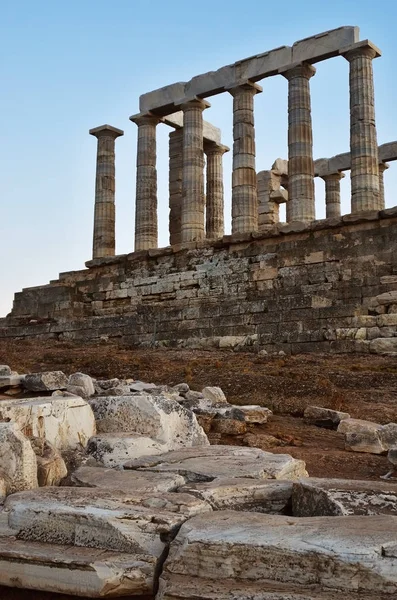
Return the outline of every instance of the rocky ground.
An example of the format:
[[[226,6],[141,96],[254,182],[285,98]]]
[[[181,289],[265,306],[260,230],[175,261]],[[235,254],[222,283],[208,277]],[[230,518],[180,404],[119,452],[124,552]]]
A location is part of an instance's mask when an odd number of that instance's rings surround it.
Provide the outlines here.
[[[133,349],[110,343],[85,345],[63,342],[0,342],[0,363],[10,364],[19,373],[59,370],[69,374],[79,370],[99,379],[115,377],[136,379],[170,385],[187,382],[191,389],[201,390],[204,386],[220,386],[231,404],[257,404],[273,409],[274,416],[265,424],[249,425],[249,433],[255,446],[266,440],[266,436],[275,436],[281,445],[262,449],[303,459],[311,476],[380,481],[379,477],[388,471],[387,458],[383,455],[349,452],[344,449],[344,437],[341,433],[307,424],[303,418],[303,412],[308,405],[315,405],[347,412],[353,417],[383,423],[397,422],[397,357],[343,355],[265,356],[252,353],[237,353],[228,351],[158,350]],[[68,596],[0,587],[0,600],[68,600],[73,597]],[[221,444],[247,445],[247,434],[239,436],[221,435]],[[0,395],[0,400],[10,396]]]

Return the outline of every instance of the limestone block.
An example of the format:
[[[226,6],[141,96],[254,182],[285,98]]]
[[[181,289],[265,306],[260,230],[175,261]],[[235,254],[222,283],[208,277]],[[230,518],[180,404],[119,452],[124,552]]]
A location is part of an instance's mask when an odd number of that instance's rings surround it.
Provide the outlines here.
[[[27,399],[17,399],[0,402],[0,419],[13,421],[25,436],[43,438],[60,451],[73,450],[86,445],[89,438],[95,434],[95,423],[94,416],[90,407],[83,399],[75,397],[38,397]]]
[[[129,385],[130,390],[134,392],[142,392],[146,391],[148,392],[156,388],[156,384],[139,381],[135,381]]]
[[[12,374],[11,368],[7,365],[0,365],[0,377],[9,376],[13,375]]]
[[[208,401],[212,405],[227,404],[227,400],[224,393],[220,387],[204,387],[202,392],[204,399]]]
[[[378,430],[368,430],[366,431],[359,431],[355,432],[351,431],[345,434],[345,449],[357,452],[380,454],[384,453],[385,449],[380,439]]]
[[[58,486],[68,473],[66,465],[60,453],[47,441],[41,438],[31,438],[30,441],[34,452],[35,452],[37,464],[37,473],[38,483],[40,487],[49,486]]]
[[[233,348],[240,344],[244,343],[245,339],[246,341],[246,336],[222,336],[219,340],[219,348]]]
[[[380,338],[376,338],[370,341],[370,352],[378,354],[389,354],[393,355],[397,354],[397,337],[388,338]]]
[[[380,428],[379,433],[379,438],[385,450],[392,448],[397,447],[397,423],[391,423],[384,425]]]
[[[102,598],[126,596],[130,597],[151,594],[153,587],[153,577],[156,561],[155,556],[130,554],[108,551],[101,549],[74,547],[67,545],[20,541],[13,538],[0,538],[0,585],[13,588],[17,585],[25,589],[90,598]]]
[[[218,416],[213,419],[211,426],[211,429],[213,432],[227,435],[238,435],[246,433],[247,429],[246,421],[238,419],[234,419],[229,416],[226,419]]]
[[[72,483],[80,487],[90,487],[109,490],[129,494],[146,494],[158,492],[171,492],[175,491],[186,483],[185,478],[178,474],[168,474],[152,472],[143,472],[128,470],[119,470],[111,468],[106,468],[83,466],[72,474]]]
[[[247,433],[243,438],[244,445],[255,448],[258,448],[267,451],[271,451],[272,448],[276,447],[281,445],[281,440],[272,435],[264,434]]]
[[[397,314],[383,314],[376,317],[377,325],[380,327],[390,327],[397,326]]]
[[[9,422],[4,423],[0,423],[0,465],[2,476],[4,475],[6,481],[8,494],[12,494],[19,491],[32,489],[38,487],[37,474],[37,466],[36,457],[29,441],[19,430],[15,423]]]
[[[33,392],[46,391],[51,391],[61,389],[66,389],[68,381],[66,375],[61,371],[49,371],[51,372],[33,373],[25,375],[23,382],[24,387],[28,390]]]
[[[339,54],[339,51],[343,48],[359,41],[359,27],[344,26],[339,28],[324,32],[295,42],[292,47],[292,63],[297,63],[308,60],[314,62],[326,59]]]
[[[292,500],[293,515],[299,517],[332,516],[367,515],[385,514],[397,516],[397,489],[394,483],[375,481],[367,481],[336,479],[307,478],[293,483]]]
[[[397,290],[386,292],[384,293],[376,296],[376,300],[378,304],[383,305],[388,305],[392,304],[397,303]]]
[[[230,511],[222,511],[196,517],[184,524],[173,542],[162,572],[157,600],[187,600],[195,597],[204,600],[245,600],[249,598],[261,600],[334,600],[342,594],[347,600],[369,600],[375,598],[393,598],[397,592],[397,575],[395,567],[397,550],[397,518],[388,515],[372,516],[294,518],[286,516]]]
[[[218,445],[196,448],[185,448],[157,456],[145,457],[126,463],[123,468],[130,469],[143,469],[150,472],[179,473],[187,477],[189,481],[210,481],[217,477],[231,477],[261,479],[294,479],[307,476],[304,462],[293,458],[288,455],[274,454],[251,448]]]
[[[94,413],[99,433],[132,432],[147,436],[167,445],[168,450],[186,446],[209,445],[207,437],[202,429],[198,424],[195,415],[190,411],[183,408],[180,404],[161,395],[155,396],[142,393],[134,396],[104,397],[91,399],[90,404]]]
[[[271,410],[265,407],[262,407],[258,405],[245,405],[241,406],[237,406],[236,408],[243,413],[245,422],[248,423],[262,424],[267,422],[268,418],[273,414]]]
[[[168,448],[167,444],[155,440],[149,437],[138,434],[118,432],[119,433],[104,433],[94,436],[88,441],[87,448],[87,453],[92,456],[95,460],[107,467],[113,467],[121,466],[128,460],[134,459],[143,456],[160,454],[166,452]]]
[[[311,424],[315,425],[319,427],[323,427],[333,429],[337,429],[341,421],[345,419],[350,419],[350,415],[343,412],[325,408],[316,406],[307,406],[304,412],[304,417],[307,422]]]
[[[191,483],[184,486],[179,489],[180,492],[188,493],[204,500],[212,506],[213,510],[224,510],[251,511],[272,514],[282,513],[290,502],[292,493],[292,481],[261,480],[238,478],[218,478],[213,481],[208,483]]]
[[[23,384],[24,378],[26,376],[16,375],[11,375],[13,374],[9,375],[0,376],[0,389],[2,389],[10,387],[19,386]]]
[[[94,384],[92,378],[88,375],[79,372],[71,375],[68,380],[67,387],[67,391],[83,398],[83,399],[87,399],[91,396],[95,394],[95,389]]]
[[[337,430],[340,433],[361,432],[374,431],[378,431],[383,427],[379,424],[369,421],[358,419],[346,418],[341,420]]]

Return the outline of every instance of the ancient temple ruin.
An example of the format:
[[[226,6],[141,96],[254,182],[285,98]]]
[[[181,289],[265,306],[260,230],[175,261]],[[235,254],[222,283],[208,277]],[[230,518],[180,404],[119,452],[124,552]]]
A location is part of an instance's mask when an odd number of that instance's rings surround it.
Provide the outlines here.
[[[17,292],[11,314],[0,322],[0,338],[33,336],[80,339],[119,337],[133,344],[205,347],[259,347],[276,352],[328,351],[397,352],[397,254],[395,250],[397,208],[385,209],[383,177],[389,161],[397,160],[397,141],[378,146],[374,104],[373,61],[381,52],[370,40],[360,40],[358,28],[345,26],[252,57],[140,96],[139,113],[129,118],[138,126],[135,214],[135,251],[125,255],[115,255],[115,141],[124,131],[108,125],[89,130],[98,140],[93,247],[93,257],[82,271],[63,273],[48,285]],[[350,151],[331,158],[313,158],[310,82],[321,62],[337,55],[349,61],[350,123]],[[279,74],[288,80],[288,160],[277,159],[268,171],[256,171],[254,109],[255,96],[263,90],[257,82]],[[210,96],[228,92],[233,98],[232,234],[224,236],[224,199],[222,157],[230,149],[222,144],[220,130],[203,120]],[[158,249],[156,128],[161,124],[169,126],[169,246]],[[314,177],[321,177],[325,183],[326,219],[315,219]],[[351,212],[341,217],[340,181],[346,170],[351,172]],[[286,203],[286,223],[279,223],[279,205]]]

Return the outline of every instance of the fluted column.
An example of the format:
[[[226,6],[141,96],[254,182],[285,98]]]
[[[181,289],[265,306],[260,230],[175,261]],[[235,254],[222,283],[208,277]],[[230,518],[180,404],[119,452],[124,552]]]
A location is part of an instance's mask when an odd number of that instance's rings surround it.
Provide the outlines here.
[[[181,243],[202,240],[205,236],[204,216],[205,212],[204,179],[203,121],[203,110],[210,105],[202,99],[193,99],[181,105],[184,114],[183,127],[183,164],[182,187],[181,232]]]
[[[157,196],[156,144],[156,127],[160,120],[159,118],[150,114],[130,117],[130,120],[137,124],[138,128],[137,144],[136,175],[135,229],[135,251],[145,250],[158,247]]]
[[[390,166],[386,163],[380,162],[382,163],[379,163],[379,196],[379,209],[381,210],[385,208],[385,201],[384,180],[384,173],[389,167]]]
[[[182,180],[183,162],[182,158],[183,150],[183,129],[178,129],[169,133],[169,210],[169,233],[170,245],[181,244],[181,222],[182,200]]]
[[[124,135],[123,131],[109,125],[104,125],[90,130],[89,133],[97,138],[97,152],[96,175],[94,220],[93,237],[93,259],[106,257],[115,255],[115,140],[120,136]]]
[[[289,200],[288,205],[289,221],[309,222],[315,220],[314,170],[310,88],[309,81],[316,71],[314,67],[309,64],[303,63],[281,74],[288,79],[288,159]]]
[[[221,238],[224,234],[224,194],[223,171],[223,154],[230,149],[226,146],[219,144],[208,142],[204,144],[204,150],[207,158],[206,181],[206,238],[211,239],[216,239]]]
[[[233,98],[233,162],[232,185],[232,233],[242,233],[256,231],[258,227],[258,210],[255,153],[254,101],[255,94],[262,91],[261,86],[249,82],[229,90]]]
[[[341,172],[338,172],[330,174],[320,176],[325,182],[325,194],[326,214],[326,218],[337,217],[341,216],[340,180],[346,176]]]
[[[344,54],[350,65],[349,77],[350,103],[350,140],[351,162],[351,212],[355,213],[368,210],[378,210],[382,207],[379,195],[379,160],[375,119],[374,96],[373,69],[372,61],[379,53],[376,48],[368,44],[353,49]]]

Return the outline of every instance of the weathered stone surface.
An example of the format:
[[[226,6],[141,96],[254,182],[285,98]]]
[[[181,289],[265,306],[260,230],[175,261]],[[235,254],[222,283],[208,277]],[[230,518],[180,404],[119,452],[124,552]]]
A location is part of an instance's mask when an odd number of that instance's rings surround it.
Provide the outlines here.
[[[16,375],[11,375],[13,374],[9,375],[0,376],[0,389],[8,388],[9,387],[18,386],[22,385],[24,380],[24,376]]]
[[[342,420],[339,425],[337,430],[339,433],[362,432],[373,431],[377,431],[383,427],[379,424],[369,421],[358,419],[348,418]]]
[[[281,441],[274,436],[265,434],[247,433],[243,438],[243,443],[249,447],[258,448],[266,451],[270,450],[275,447],[281,445]]]
[[[66,375],[61,371],[52,371],[48,372],[26,374],[23,380],[23,384],[26,389],[33,392],[50,391],[61,389],[66,389],[68,381]]]
[[[155,440],[149,437],[134,433],[116,432],[114,433],[103,433],[92,437],[88,442],[86,451],[90,455],[97,461],[107,467],[114,467],[121,466],[128,460],[134,459],[143,456],[161,454],[168,451],[168,445]]]
[[[92,378],[88,375],[79,372],[71,375],[68,380],[67,387],[67,391],[83,398],[83,399],[87,399],[95,394],[95,390],[94,385]]]
[[[238,435],[246,433],[247,429],[246,421],[240,419],[236,419],[232,417],[232,415],[225,416],[225,417],[217,415],[212,421],[211,425],[211,429],[213,432],[228,435]]]
[[[0,471],[0,505],[3,503],[6,497],[7,493],[7,482],[5,476],[1,470]]]
[[[7,365],[0,365],[0,377],[9,376],[13,375],[12,374],[11,368]]]
[[[262,424],[267,422],[268,418],[273,414],[271,410],[265,407],[262,407],[258,405],[246,405],[240,406],[239,404],[238,410],[242,412],[246,423]]]
[[[385,448],[380,439],[379,432],[375,430],[359,431],[355,432],[351,431],[345,434],[345,449],[357,452],[380,454],[385,453]]]
[[[370,352],[378,354],[397,354],[397,336],[392,338],[376,338],[370,341]]]
[[[224,393],[220,387],[206,387],[202,389],[202,394],[205,400],[206,400],[212,405],[227,404],[227,400]]]
[[[367,481],[336,479],[307,478],[293,483],[292,500],[293,515],[298,517],[323,516],[372,515],[385,514],[397,516],[397,488],[395,484],[377,481]]]
[[[293,458],[288,455],[274,454],[251,448],[218,445],[209,447],[191,448],[185,448],[157,456],[147,457],[128,462],[123,466],[127,469],[143,469],[151,471],[168,473],[172,472],[182,474],[191,482],[210,481],[215,478],[222,477],[236,477],[260,479],[294,479],[307,476],[304,462]]]
[[[315,406],[307,406],[304,412],[304,417],[307,422],[315,425],[319,427],[323,427],[327,428],[336,429],[341,421],[345,419],[350,419],[350,414],[326,408]]]
[[[29,437],[33,436],[45,439],[56,448],[62,451],[74,449],[86,445],[89,438],[95,434],[95,422],[93,413],[89,405],[83,399],[75,397],[35,397],[37,398],[8,400],[0,402],[0,419],[13,421],[25,435]]]
[[[49,486],[56,486],[60,484],[62,480],[66,477],[68,473],[66,465],[60,453],[49,442],[42,438],[31,438],[30,441],[34,452],[35,452],[37,464],[37,473],[38,483],[40,487]]]
[[[198,497],[204,500],[210,504],[214,510],[231,510],[260,512],[272,514],[281,513],[286,509],[290,502],[292,493],[292,481],[285,481],[261,480],[238,478],[218,478],[213,481],[208,483],[190,483],[180,488],[179,491],[188,493]]]
[[[6,477],[7,493],[10,494],[23,490],[27,490],[38,487],[37,474],[37,466],[36,457],[29,441],[20,431],[18,427],[13,422],[8,423],[0,423],[0,467],[2,475]]]
[[[135,381],[129,385],[130,390],[134,392],[143,392],[150,391],[156,388],[156,384],[139,381]]]
[[[76,485],[82,487],[91,487],[110,490],[118,492],[120,491],[129,494],[163,492],[173,492],[185,484],[185,478],[178,474],[169,473],[143,472],[128,470],[118,470],[110,468],[91,467],[83,466],[72,474],[72,482]]]
[[[172,544],[160,578],[159,600],[186,600],[197,597],[203,600],[248,600],[334,600],[342,594],[350,600],[369,600],[375,598],[393,598],[397,592],[396,554],[397,534],[397,518],[389,516],[295,518],[286,516],[224,511],[196,517],[184,524]]]
[[[185,446],[208,445],[208,440],[202,429],[198,424],[195,415],[181,406],[176,402],[161,396],[152,396],[143,393],[135,396],[117,397],[102,397],[89,400],[94,413],[99,433],[132,432],[147,436],[167,445],[170,450]]]

